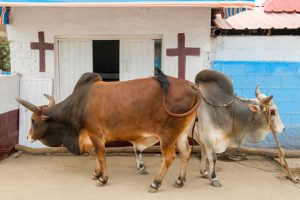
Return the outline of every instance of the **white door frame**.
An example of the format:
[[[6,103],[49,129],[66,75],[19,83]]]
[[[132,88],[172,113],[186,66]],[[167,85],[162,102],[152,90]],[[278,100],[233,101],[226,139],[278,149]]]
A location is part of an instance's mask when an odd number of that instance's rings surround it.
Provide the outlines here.
[[[54,41],[54,50],[55,48],[54,55],[55,62],[54,89],[54,97],[55,99],[59,99],[60,92],[59,67],[59,46],[58,44],[60,40],[66,41],[71,40],[71,41],[78,40],[133,40],[154,39],[158,39],[162,40],[162,53],[161,66],[163,71],[164,62],[164,58],[163,54],[164,50],[164,39],[162,34],[154,34],[152,35],[99,35],[91,36],[93,35],[87,36],[65,36],[63,35],[59,36],[55,36]]]

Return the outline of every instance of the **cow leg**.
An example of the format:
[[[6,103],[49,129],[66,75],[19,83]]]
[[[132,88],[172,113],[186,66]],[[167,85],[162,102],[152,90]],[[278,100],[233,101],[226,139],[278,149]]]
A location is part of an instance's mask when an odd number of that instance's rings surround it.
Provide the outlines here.
[[[203,178],[208,178],[207,163],[207,155],[205,147],[203,144],[199,144],[202,146],[200,146],[201,152],[200,170],[200,173]]]
[[[202,123],[199,126],[199,121],[196,125],[195,131],[195,135],[194,139],[200,144],[201,154],[200,167],[200,171],[201,177],[205,178],[209,178],[208,173],[208,167],[209,161],[208,163],[208,158],[205,145],[206,144],[202,143],[206,141],[206,138],[202,138],[202,141],[200,138],[200,132],[205,133],[201,127]],[[205,135],[207,134],[203,134],[201,135]]]
[[[137,168],[139,172],[139,173],[143,175],[148,174],[148,171],[147,171],[143,161],[142,152],[147,148],[151,146],[152,146],[159,141],[157,137],[151,136],[149,137],[145,137],[138,140],[134,142],[132,142],[133,145],[136,158],[136,162]]]
[[[148,174],[148,171],[147,171],[143,161],[142,152],[143,151],[138,150],[135,144],[134,146],[133,146],[136,159],[136,163],[137,169],[138,170],[140,174],[144,175]]]
[[[174,187],[179,188],[183,186],[186,181],[186,171],[189,159],[190,153],[191,153],[191,149],[188,141],[187,134],[183,134],[178,140],[177,143],[177,147],[179,154],[179,155],[181,162],[181,168],[180,173],[178,178],[174,184]]]
[[[168,143],[168,145],[161,141],[162,162],[160,169],[153,182],[150,186],[150,188],[149,192],[153,193],[157,191],[160,186],[163,179],[166,174],[168,169],[174,160],[176,155],[175,150],[175,143]]]
[[[96,158],[96,166],[95,170],[92,175],[92,177],[91,175],[92,180],[98,180],[99,176],[100,177],[102,169],[101,171],[101,167],[97,156]]]
[[[216,162],[217,158],[215,153],[214,152],[208,153],[210,152],[207,152],[209,164],[209,178],[211,182],[211,185],[215,187],[221,187],[222,185],[218,180],[216,176],[215,165],[216,167]]]
[[[98,178],[98,181],[103,185],[105,185],[107,183],[108,179],[108,174],[106,166],[106,162],[105,147],[105,140],[104,135],[95,135],[93,134],[89,136],[95,148],[95,150],[97,157],[97,163],[95,171],[96,172],[92,175],[97,178]]]

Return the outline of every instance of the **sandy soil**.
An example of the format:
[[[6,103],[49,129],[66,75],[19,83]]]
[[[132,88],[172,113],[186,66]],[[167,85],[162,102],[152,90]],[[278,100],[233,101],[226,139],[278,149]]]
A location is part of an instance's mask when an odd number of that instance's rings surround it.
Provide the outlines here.
[[[300,200],[300,186],[295,185],[281,177],[278,167],[273,161],[268,160],[258,157],[251,157],[246,161],[232,162],[218,161],[217,166],[217,175],[223,186],[222,188],[215,188],[211,186],[208,180],[199,177],[199,160],[195,157],[191,157],[187,177],[187,182],[184,187],[179,189],[172,186],[178,175],[180,163],[177,157],[169,171],[158,193],[148,193],[148,189],[155,175],[159,168],[161,157],[152,155],[146,155],[144,160],[150,175],[141,175],[137,173],[135,166],[135,161],[134,156],[130,155],[124,156],[108,156],[109,183],[105,186],[97,186],[97,182],[90,179],[90,175],[95,166],[94,158],[86,156],[37,156],[25,154],[21,154],[19,158],[12,157],[0,162],[0,200],[33,200],[37,199],[42,200],[54,199],[81,200],[85,199],[98,200],[105,199],[109,200],[120,199],[140,200],[153,199],[158,200],[163,199],[200,200],[219,199],[224,200],[228,199],[233,200],[265,200],[269,199],[288,200]]]

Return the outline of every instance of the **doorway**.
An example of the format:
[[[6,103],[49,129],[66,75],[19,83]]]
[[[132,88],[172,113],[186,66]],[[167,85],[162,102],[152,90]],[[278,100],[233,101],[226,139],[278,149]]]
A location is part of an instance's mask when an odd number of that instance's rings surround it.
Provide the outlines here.
[[[104,81],[122,81],[148,77],[154,75],[154,67],[161,68],[162,48],[162,40],[158,37],[140,37],[136,36],[126,37],[112,37],[83,37],[61,38],[57,39],[58,43],[58,55],[56,73],[56,96],[59,101],[64,100],[73,90],[76,83],[82,74],[86,72],[95,72],[100,74]]]
[[[119,81],[119,57],[120,53],[119,49],[120,45],[120,41],[118,40],[93,40],[93,72],[98,73],[101,75],[103,81]]]

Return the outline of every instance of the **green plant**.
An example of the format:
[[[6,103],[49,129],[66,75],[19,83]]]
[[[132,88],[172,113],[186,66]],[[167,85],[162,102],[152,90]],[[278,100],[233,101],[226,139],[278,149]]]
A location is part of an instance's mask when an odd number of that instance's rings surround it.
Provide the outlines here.
[[[10,71],[10,52],[9,43],[7,39],[1,39],[0,37],[0,69],[4,70],[5,71]]]

